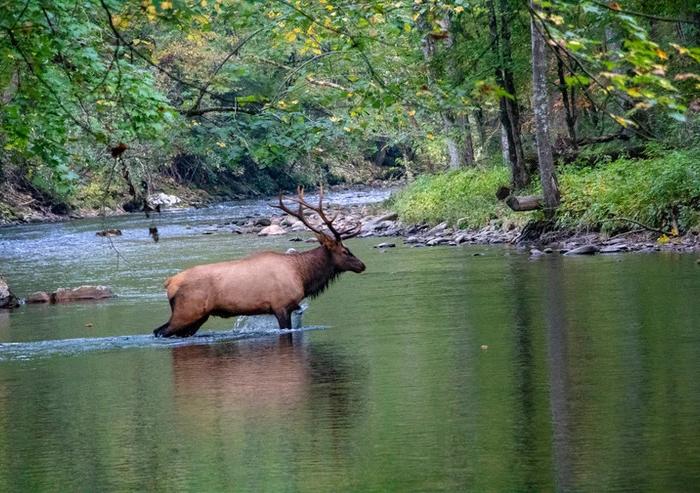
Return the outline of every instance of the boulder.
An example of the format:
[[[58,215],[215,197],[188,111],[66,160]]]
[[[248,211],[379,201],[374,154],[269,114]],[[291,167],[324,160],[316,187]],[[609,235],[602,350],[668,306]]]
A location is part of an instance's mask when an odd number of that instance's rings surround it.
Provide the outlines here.
[[[148,196],[147,201],[150,206],[155,208],[159,206],[164,207],[170,207],[176,205],[182,201],[179,197],[160,192]]]
[[[396,246],[395,243],[392,243],[384,242],[374,246],[374,248],[384,249],[389,248],[393,248]]]
[[[600,251],[600,249],[597,245],[587,244],[589,245],[584,245],[573,249],[566,252],[565,255],[592,255]]]
[[[600,248],[600,253],[604,254],[607,253],[617,253],[624,252],[629,250],[629,248],[626,244],[622,243],[614,243],[616,244],[611,244]]]
[[[6,281],[0,276],[0,308],[14,308],[20,305],[17,299],[10,290],[8,285]]]
[[[81,286],[77,288],[59,288],[51,295],[52,301],[57,303],[75,301],[111,298],[113,294],[110,288],[106,286]]]
[[[39,291],[29,294],[26,299],[25,302],[29,304],[36,303],[51,303],[51,295],[48,293],[43,291]]]
[[[426,243],[427,246],[435,246],[447,244],[451,241],[449,238],[437,237],[439,238],[433,238],[428,240]]]
[[[447,222],[443,222],[439,224],[430,229],[426,234],[428,236],[433,236],[441,234],[447,230],[448,228]]]
[[[258,236],[273,236],[286,234],[286,230],[280,226],[276,224],[272,224],[265,227],[260,231],[258,232]]]
[[[271,225],[272,221],[268,218],[264,217],[260,217],[258,218],[257,218],[253,221],[253,225],[266,227]]]

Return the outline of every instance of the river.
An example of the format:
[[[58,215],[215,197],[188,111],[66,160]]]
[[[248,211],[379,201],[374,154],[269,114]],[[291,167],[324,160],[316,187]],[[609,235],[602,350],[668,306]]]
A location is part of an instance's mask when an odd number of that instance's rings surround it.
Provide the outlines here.
[[[191,340],[155,340],[149,332],[167,319],[170,310],[161,285],[164,278],[187,266],[237,257],[259,249],[311,248],[283,237],[269,238],[233,234],[216,224],[269,211],[261,201],[168,213],[154,219],[162,239],[154,244],[146,229],[152,222],[141,215],[0,228],[0,268],[17,294],[83,284],[110,284],[118,297],[104,302],[33,306],[0,312],[0,491],[302,491],[687,491],[700,485],[700,271],[694,256],[666,253],[578,257],[546,256],[533,259],[508,247],[455,247],[375,249],[378,239],[353,239],[347,243],[368,266],[365,274],[346,274],[310,303],[300,329],[281,333],[266,323],[225,319],[211,319]],[[110,241],[93,234],[104,227],[120,227],[124,234]],[[340,202],[381,200],[382,194],[336,196]]]

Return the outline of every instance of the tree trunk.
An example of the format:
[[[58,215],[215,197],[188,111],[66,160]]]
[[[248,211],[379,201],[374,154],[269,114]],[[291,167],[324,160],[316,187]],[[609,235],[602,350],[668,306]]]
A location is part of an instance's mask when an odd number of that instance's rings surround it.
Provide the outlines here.
[[[565,112],[566,125],[567,125],[569,140],[573,150],[577,151],[576,118],[575,111],[574,88],[569,89],[566,83],[565,70],[563,59],[565,53],[557,48],[557,71],[559,79],[559,87]]]
[[[509,164],[510,162],[510,157],[509,140],[507,131],[501,123],[500,128],[501,143],[502,149],[502,154],[504,163]]]
[[[473,166],[475,163],[474,147],[472,137],[472,129],[467,114],[461,113],[458,119],[459,126],[463,140],[463,149],[464,161],[467,166]]]
[[[546,78],[547,66],[547,54],[546,41],[540,31],[541,27],[538,20],[533,13],[531,19],[532,67],[533,91],[533,107],[535,119],[535,136],[540,176],[543,191],[545,217],[552,219],[560,202],[560,195],[555,171],[551,144],[549,134],[547,82]],[[538,8],[536,0],[529,0],[533,12],[538,12]]]
[[[510,50],[510,33],[505,22],[504,16],[501,17],[501,31],[503,35],[499,33],[499,29],[494,0],[488,0],[487,5],[489,12],[489,26],[493,52],[497,60],[497,66],[495,72],[495,79],[498,84],[514,98],[502,97],[499,102],[499,118],[507,139],[508,162],[511,169],[511,180],[513,189],[518,190],[524,188],[529,182],[529,176],[525,167],[520,136],[519,115],[512,73],[509,66],[512,62]]]

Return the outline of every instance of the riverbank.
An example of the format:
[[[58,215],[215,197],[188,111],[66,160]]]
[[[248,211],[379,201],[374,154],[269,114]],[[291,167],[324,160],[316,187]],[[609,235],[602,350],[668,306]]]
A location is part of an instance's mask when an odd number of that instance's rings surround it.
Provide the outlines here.
[[[619,159],[601,166],[561,166],[558,171],[562,200],[555,223],[542,227],[542,212],[514,212],[497,198],[495,192],[510,180],[506,167],[472,168],[420,178],[390,200],[387,207],[396,212],[405,225],[422,225],[397,228],[410,244],[422,245],[475,243],[510,243],[530,245],[538,249],[569,251],[583,245],[593,245],[600,251],[697,250],[700,231],[700,150],[653,152],[645,159]],[[540,195],[539,187],[536,182],[522,195]]]

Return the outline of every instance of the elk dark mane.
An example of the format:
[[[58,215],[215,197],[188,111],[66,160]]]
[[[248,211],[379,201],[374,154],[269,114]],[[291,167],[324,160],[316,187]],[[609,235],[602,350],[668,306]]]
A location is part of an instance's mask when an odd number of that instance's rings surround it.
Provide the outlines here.
[[[289,258],[293,259],[298,269],[303,280],[304,288],[307,297],[314,297],[320,294],[338,277],[340,273],[333,264],[330,253],[324,247],[319,247],[305,252],[292,254]]]

